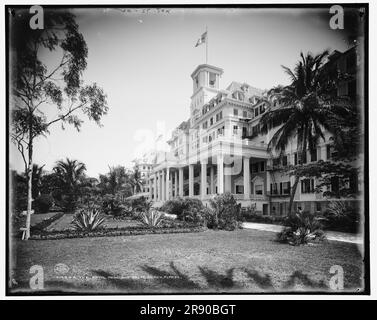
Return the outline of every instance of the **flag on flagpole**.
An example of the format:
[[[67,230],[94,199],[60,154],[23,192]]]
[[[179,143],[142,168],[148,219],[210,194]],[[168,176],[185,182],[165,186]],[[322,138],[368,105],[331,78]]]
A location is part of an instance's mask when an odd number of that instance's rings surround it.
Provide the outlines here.
[[[207,32],[205,32],[205,34],[204,32],[198,40],[195,46],[196,47],[204,43],[206,43],[207,39]]]

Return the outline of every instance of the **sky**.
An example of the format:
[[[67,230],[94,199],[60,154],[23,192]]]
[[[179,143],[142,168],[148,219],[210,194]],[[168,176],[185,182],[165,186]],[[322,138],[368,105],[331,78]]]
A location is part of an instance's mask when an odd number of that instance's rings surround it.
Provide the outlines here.
[[[155,9],[143,13],[141,9],[123,12],[118,9],[105,9],[87,8],[74,10],[79,26],[88,46],[87,68],[82,76],[85,84],[96,82],[106,92],[109,111],[103,118],[101,128],[84,117],[85,122],[80,132],[67,125],[64,131],[59,124],[51,128],[49,136],[37,138],[34,150],[34,162],[49,170],[53,168],[55,162],[66,157],[84,162],[89,176],[95,177],[108,171],[109,166],[120,165],[132,167],[132,160],[153,149],[157,137],[162,135],[161,141],[167,140],[171,131],[189,116],[192,81],[190,75],[199,64],[205,63],[205,45],[195,47],[196,42],[208,27],[208,63],[223,68],[224,73],[220,81],[220,87],[225,89],[232,81],[246,82],[252,86],[263,89],[268,89],[279,84],[289,84],[289,78],[283,71],[281,65],[292,68],[299,59],[300,52],[318,53],[326,49],[344,51],[349,48],[342,31],[329,29],[329,10],[309,9],[171,9],[167,12],[159,12]],[[10,155],[10,165],[12,169],[23,170],[23,162],[16,148],[11,144]],[[53,53],[46,63],[50,65],[59,62]],[[50,114],[54,106],[46,106]]]

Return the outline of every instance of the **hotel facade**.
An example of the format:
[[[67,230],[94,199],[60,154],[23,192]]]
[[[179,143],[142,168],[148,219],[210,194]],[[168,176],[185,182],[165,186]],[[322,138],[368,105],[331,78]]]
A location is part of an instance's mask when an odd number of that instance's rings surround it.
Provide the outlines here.
[[[297,153],[297,142],[293,138],[285,149],[282,157],[267,149],[267,145],[277,128],[272,129],[266,134],[260,132],[259,121],[268,108],[279,108],[278,103],[268,107],[262,97],[263,91],[246,83],[233,82],[225,89],[220,89],[220,80],[223,72],[221,68],[207,64],[201,64],[191,74],[193,85],[190,109],[190,118],[180,124],[173,132],[168,142],[171,151],[158,153],[148,180],[149,186],[149,196],[156,206],[162,205],[165,201],[178,197],[188,197],[201,199],[205,203],[217,194],[230,192],[243,207],[254,207],[257,213],[265,215],[287,215],[289,200],[294,178],[289,176],[284,167],[301,162],[306,163],[331,159],[334,151],[330,145],[330,134],[325,134],[325,141],[320,140],[315,153],[308,152],[300,157]],[[312,212],[323,212],[329,199],[324,197],[322,193],[315,193],[317,182],[314,178],[301,178],[294,197],[294,208]],[[354,48],[344,53],[334,52],[329,59],[330,65],[343,69],[356,68],[356,57]],[[356,79],[339,84],[338,95],[356,95]],[[361,188],[361,181],[357,179],[349,182],[352,188]],[[337,187],[335,182],[331,188]]]

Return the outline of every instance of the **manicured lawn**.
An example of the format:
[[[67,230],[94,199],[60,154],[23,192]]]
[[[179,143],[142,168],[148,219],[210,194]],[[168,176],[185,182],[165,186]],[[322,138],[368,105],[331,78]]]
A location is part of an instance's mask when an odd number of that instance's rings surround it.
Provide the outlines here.
[[[173,234],[51,240],[21,242],[17,240],[13,242],[11,268],[13,275],[14,291],[27,290],[30,277],[29,268],[34,265],[41,265],[44,270],[45,290],[76,292],[152,293],[177,293],[196,292],[200,293],[223,292],[245,292],[312,290],[317,291],[327,291],[331,275],[329,271],[332,265],[341,265],[344,270],[344,288],[349,291],[362,291],[362,278],[363,274],[362,257],[356,244],[334,242],[322,243],[318,245],[294,247],[274,242],[275,234],[267,231],[251,230],[240,230],[232,232],[207,230],[199,233]],[[68,269],[54,267],[59,263],[67,265]]]

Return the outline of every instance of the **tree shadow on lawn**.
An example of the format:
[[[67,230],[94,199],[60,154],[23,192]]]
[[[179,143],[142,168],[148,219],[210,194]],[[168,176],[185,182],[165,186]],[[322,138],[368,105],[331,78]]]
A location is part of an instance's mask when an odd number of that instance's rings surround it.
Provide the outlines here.
[[[234,268],[229,268],[231,269],[226,270],[225,275],[219,273],[209,269],[209,268],[198,267],[202,275],[205,279],[207,283],[210,287],[222,289],[229,289],[235,287],[235,283],[233,279],[234,273]]]
[[[271,279],[271,275],[262,273],[252,269],[242,268],[228,268],[224,273],[220,273],[209,268],[198,266],[201,275],[206,282],[207,286],[202,286],[183,273],[175,266],[173,262],[169,263],[170,270],[163,270],[152,266],[146,265],[140,267],[148,276],[132,277],[127,278],[118,274],[102,270],[91,270],[93,277],[88,277],[89,281],[79,281],[75,282],[60,280],[49,280],[45,282],[45,289],[42,291],[36,291],[37,295],[46,292],[81,293],[85,292],[100,293],[120,292],[129,293],[146,293],[183,292],[202,292],[231,291],[248,292],[262,292],[269,291],[273,292],[280,291],[295,291],[298,284],[302,284],[302,289],[310,291],[326,291],[329,289],[324,280],[316,281],[310,279],[308,275],[300,271],[293,272],[280,288],[275,288]],[[247,277],[240,283],[234,280],[234,273],[236,269],[243,272]],[[15,292],[25,292],[29,287],[27,282],[15,288]]]
[[[300,271],[295,271],[284,285],[283,289],[294,289],[295,286],[297,282],[302,283],[305,287],[306,288],[314,289],[324,291],[329,289],[324,280],[316,281],[313,280],[308,277],[308,275]]]
[[[292,273],[287,281],[279,288],[275,288],[272,282],[271,275],[262,273],[255,270],[244,268],[238,269],[247,275],[248,280],[244,281],[241,284],[234,280],[234,272],[237,268],[229,268],[223,273],[218,272],[207,267],[198,266],[199,271],[206,282],[207,286],[202,286],[183,273],[175,266],[173,262],[170,262],[168,271],[151,266],[145,265],[141,267],[143,271],[147,273],[148,277],[137,279],[126,279],[118,277],[114,274],[100,270],[93,270],[93,272],[102,277],[114,288],[121,290],[128,290],[136,292],[147,292],[150,290],[163,292],[165,290],[189,291],[212,292],[219,290],[229,290],[234,291],[238,289],[245,291],[249,286],[250,292],[274,291],[294,291],[297,284],[302,284],[304,289],[310,290],[325,291],[329,289],[324,280],[316,281],[309,278],[309,276],[301,271],[296,271]]]
[[[272,283],[270,275],[266,274],[263,276],[260,272],[253,270],[249,270],[245,268],[243,270],[251,280],[255,282],[258,286],[260,288],[266,290],[274,290],[274,287]]]

